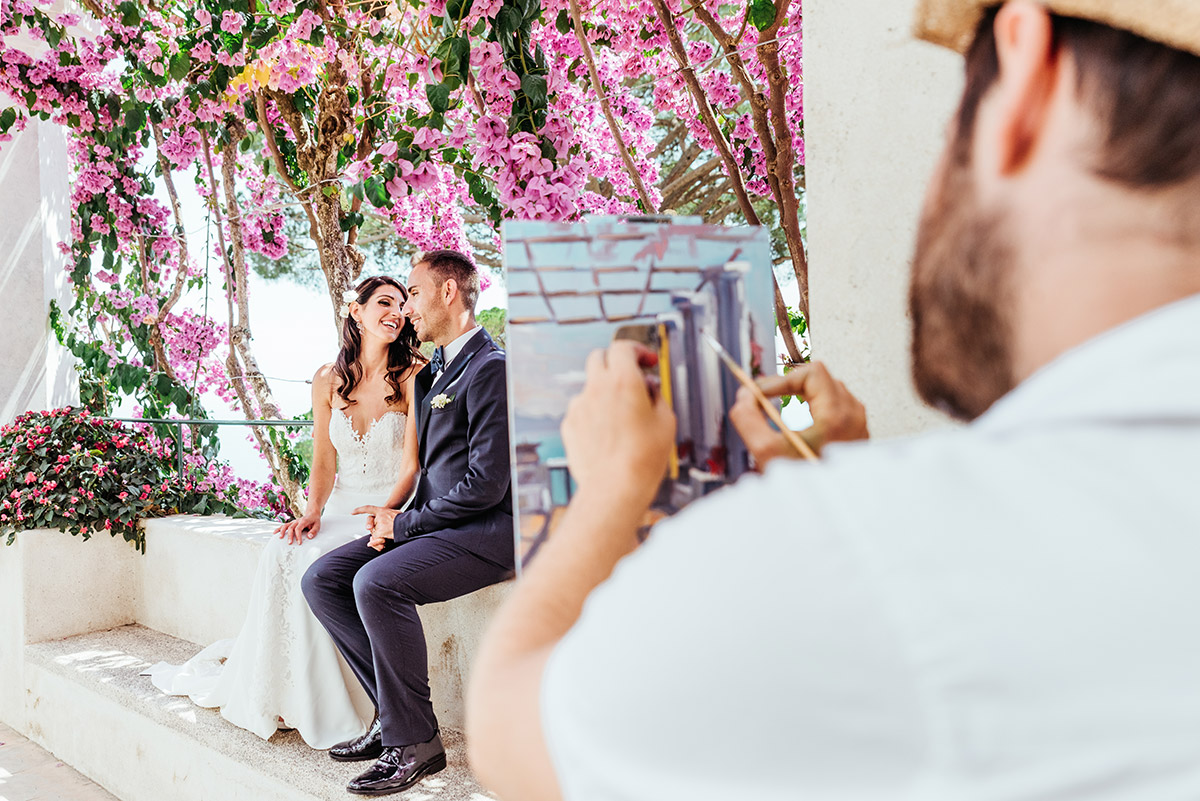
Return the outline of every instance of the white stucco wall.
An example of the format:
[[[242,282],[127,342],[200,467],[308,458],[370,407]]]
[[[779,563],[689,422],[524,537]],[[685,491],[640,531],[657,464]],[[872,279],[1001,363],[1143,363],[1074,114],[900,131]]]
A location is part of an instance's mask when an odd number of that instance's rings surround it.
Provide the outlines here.
[[[68,309],[71,300],[65,271],[66,259],[57,249],[57,243],[69,239],[69,216],[66,142],[62,130],[53,124],[33,122],[12,141],[0,144],[0,299],[5,313],[0,318],[0,424],[8,423],[24,410],[51,408],[77,402],[77,388],[69,354],[59,347],[47,322],[50,300]]]
[[[942,146],[944,128],[956,105],[961,87],[961,57],[911,38],[912,0],[820,0],[805,4],[805,114],[813,354],[825,362],[867,406],[873,436],[899,435],[946,423],[946,419],[919,403],[912,389],[908,371],[907,275],[924,189]]]

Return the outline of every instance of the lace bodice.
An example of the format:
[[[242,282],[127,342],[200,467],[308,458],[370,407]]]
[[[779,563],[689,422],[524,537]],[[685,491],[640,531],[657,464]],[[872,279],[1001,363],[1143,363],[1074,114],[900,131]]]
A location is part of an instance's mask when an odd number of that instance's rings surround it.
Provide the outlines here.
[[[331,441],[336,450],[338,465],[336,489],[344,493],[376,495],[380,498],[376,503],[382,503],[399,477],[402,463],[406,415],[399,412],[388,412],[372,422],[365,434],[360,437],[354,429],[350,419],[343,410],[333,409],[329,433]]]

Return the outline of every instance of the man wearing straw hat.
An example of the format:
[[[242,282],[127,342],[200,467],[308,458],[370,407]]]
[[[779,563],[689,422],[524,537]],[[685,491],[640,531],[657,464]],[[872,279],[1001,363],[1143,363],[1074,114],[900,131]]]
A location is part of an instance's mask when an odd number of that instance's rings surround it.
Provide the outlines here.
[[[559,528],[495,621],[475,670],[468,702],[470,748],[478,774],[506,799],[548,799],[921,799],[925,801],[1144,801],[1200,798],[1200,170],[1200,4],[1188,0],[922,0],[918,33],[966,53],[966,88],[922,216],[910,287],[913,377],[924,399],[971,424],[898,442],[838,444],[814,464],[775,457],[791,453],[746,392],[730,415],[766,470],[660,524],[643,549],[626,558],[674,438],[671,411],[643,387],[636,346],[621,342],[589,359],[587,384],[564,422],[564,439],[579,489]],[[802,393],[817,423],[807,436],[817,444],[866,436],[861,408],[822,367],[763,384],[768,394]]]

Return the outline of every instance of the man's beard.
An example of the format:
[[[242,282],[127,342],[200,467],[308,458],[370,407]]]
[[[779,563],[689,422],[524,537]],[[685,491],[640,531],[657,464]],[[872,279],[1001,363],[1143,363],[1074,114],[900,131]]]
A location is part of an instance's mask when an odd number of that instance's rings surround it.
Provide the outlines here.
[[[1003,215],[980,210],[966,158],[953,157],[922,219],[914,258],[909,295],[909,310],[913,328],[911,348],[912,374],[918,393],[926,403],[960,420],[974,420],[1014,386],[1010,321],[1013,299],[1011,280],[1013,254],[1006,235]]]

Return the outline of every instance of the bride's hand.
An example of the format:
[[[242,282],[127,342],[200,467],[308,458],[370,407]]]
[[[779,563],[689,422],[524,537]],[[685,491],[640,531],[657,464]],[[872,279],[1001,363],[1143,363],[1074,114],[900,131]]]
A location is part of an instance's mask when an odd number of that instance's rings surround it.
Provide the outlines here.
[[[305,539],[312,539],[318,533],[320,526],[320,515],[306,514],[304,516],[281,525],[274,532],[288,544],[299,544]]]

